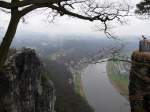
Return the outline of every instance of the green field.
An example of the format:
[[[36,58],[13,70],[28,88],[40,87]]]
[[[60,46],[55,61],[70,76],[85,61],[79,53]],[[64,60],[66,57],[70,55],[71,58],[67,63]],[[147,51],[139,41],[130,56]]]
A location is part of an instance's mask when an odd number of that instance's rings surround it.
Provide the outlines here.
[[[129,92],[128,91],[128,87],[129,83],[128,74],[124,73],[121,73],[119,69],[119,65],[120,66],[122,62],[116,61],[110,61],[108,62],[107,63],[107,73],[110,80],[114,87],[119,91],[121,95],[125,96],[127,99]]]

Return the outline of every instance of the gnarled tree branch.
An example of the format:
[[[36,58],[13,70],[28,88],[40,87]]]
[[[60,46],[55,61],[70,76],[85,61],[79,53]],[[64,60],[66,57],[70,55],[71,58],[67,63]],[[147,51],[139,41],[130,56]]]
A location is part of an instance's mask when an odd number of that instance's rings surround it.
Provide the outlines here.
[[[7,2],[3,1],[0,1],[0,7],[3,8],[7,9],[11,9],[11,4]]]
[[[104,24],[104,32],[110,35],[107,31],[107,21],[111,21],[115,19],[119,20],[120,22],[120,18],[121,18],[128,15],[123,13],[123,12],[127,12],[129,11],[128,7],[127,9],[122,8],[122,6],[118,6],[114,3],[106,5],[100,3],[95,0],[11,0],[11,2],[10,3],[5,1],[0,0],[0,8],[2,8],[2,11],[7,10],[9,9],[11,16],[15,15],[13,19],[14,23],[17,22],[18,23],[21,17],[34,10],[39,8],[43,8],[46,7],[56,12],[56,17],[59,13],[61,16],[66,15],[74,17],[85,20],[92,21],[98,21]],[[9,34],[10,34],[11,30],[9,29],[10,32],[7,32],[1,44],[0,48],[0,56],[4,58],[0,58],[0,68],[4,65],[5,59],[5,58],[7,55],[9,48],[14,36],[17,28],[17,26],[14,28],[16,29],[12,29],[13,33],[12,33],[13,35],[8,35]],[[3,48],[8,48],[3,50],[2,50]],[[10,44],[8,44],[6,43],[10,43]],[[5,54],[3,53],[4,51],[5,53]]]

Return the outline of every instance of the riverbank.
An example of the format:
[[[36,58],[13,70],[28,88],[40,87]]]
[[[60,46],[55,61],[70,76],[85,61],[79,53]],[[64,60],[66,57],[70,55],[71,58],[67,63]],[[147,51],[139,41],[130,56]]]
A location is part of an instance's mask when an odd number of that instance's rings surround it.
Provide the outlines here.
[[[89,103],[85,94],[85,93],[82,82],[82,70],[83,70],[88,66],[87,62],[86,64],[81,64],[81,62],[78,66],[78,67],[73,68],[75,67],[69,67],[69,71],[70,71],[73,77],[72,81],[71,82],[73,83],[73,87],[76,94],[80,96],[88,106],[88,108],[87,109],[89,108],[90,110],[91,112],[95,112],[95,111],[91,105]],[[86,110],[88,111],[89,111],[89,110]]]
[[[86,99],[85,95],[82,84],[81,76],[81,72],[77,71],[79,72],[74,75],[74,80],[73,78],[74,82],[73,80],[74,84],[74,88],[76,92],[76,93],[80,95]]]
[[[119,93],[127,98],[128,98],[129,93],[128,90],[129,79],[128,78],[128,74],[124,73],[121,73],[119,70],[120,62],[114,61],[111,61],[107,62],[106,68],[107,70],[107,74],[109,78],[109,79],[112,84],[119,92]]]

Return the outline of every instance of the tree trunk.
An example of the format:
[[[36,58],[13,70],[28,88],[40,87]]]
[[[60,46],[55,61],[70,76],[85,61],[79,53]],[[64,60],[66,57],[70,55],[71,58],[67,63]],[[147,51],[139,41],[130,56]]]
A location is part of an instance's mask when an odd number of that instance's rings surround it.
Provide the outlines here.
[[[11,17],[9,25],[6,33],[4,37],[0,46],[0,67],[1,69],[4,65],[7,58],[7,55],[12,41],[15,35],[16,31],[19,21],[20,18],[19,18],[17,14],[12,14]]]

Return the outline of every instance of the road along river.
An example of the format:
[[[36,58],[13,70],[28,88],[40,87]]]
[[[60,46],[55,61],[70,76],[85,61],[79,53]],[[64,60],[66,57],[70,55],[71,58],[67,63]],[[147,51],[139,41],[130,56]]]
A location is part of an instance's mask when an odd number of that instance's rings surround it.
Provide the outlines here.
[[[130,112],[130,108],[129,103],[124,97],[120,95],[118,91],[113,87],[107,76],[106,69],[106,63],[100,63],[96,64],[89,64],[87,68],[85,68],[82,72],[82,83],[83,89],[85,93],[85,95],[89,103],[95,110],[95,112]]]

